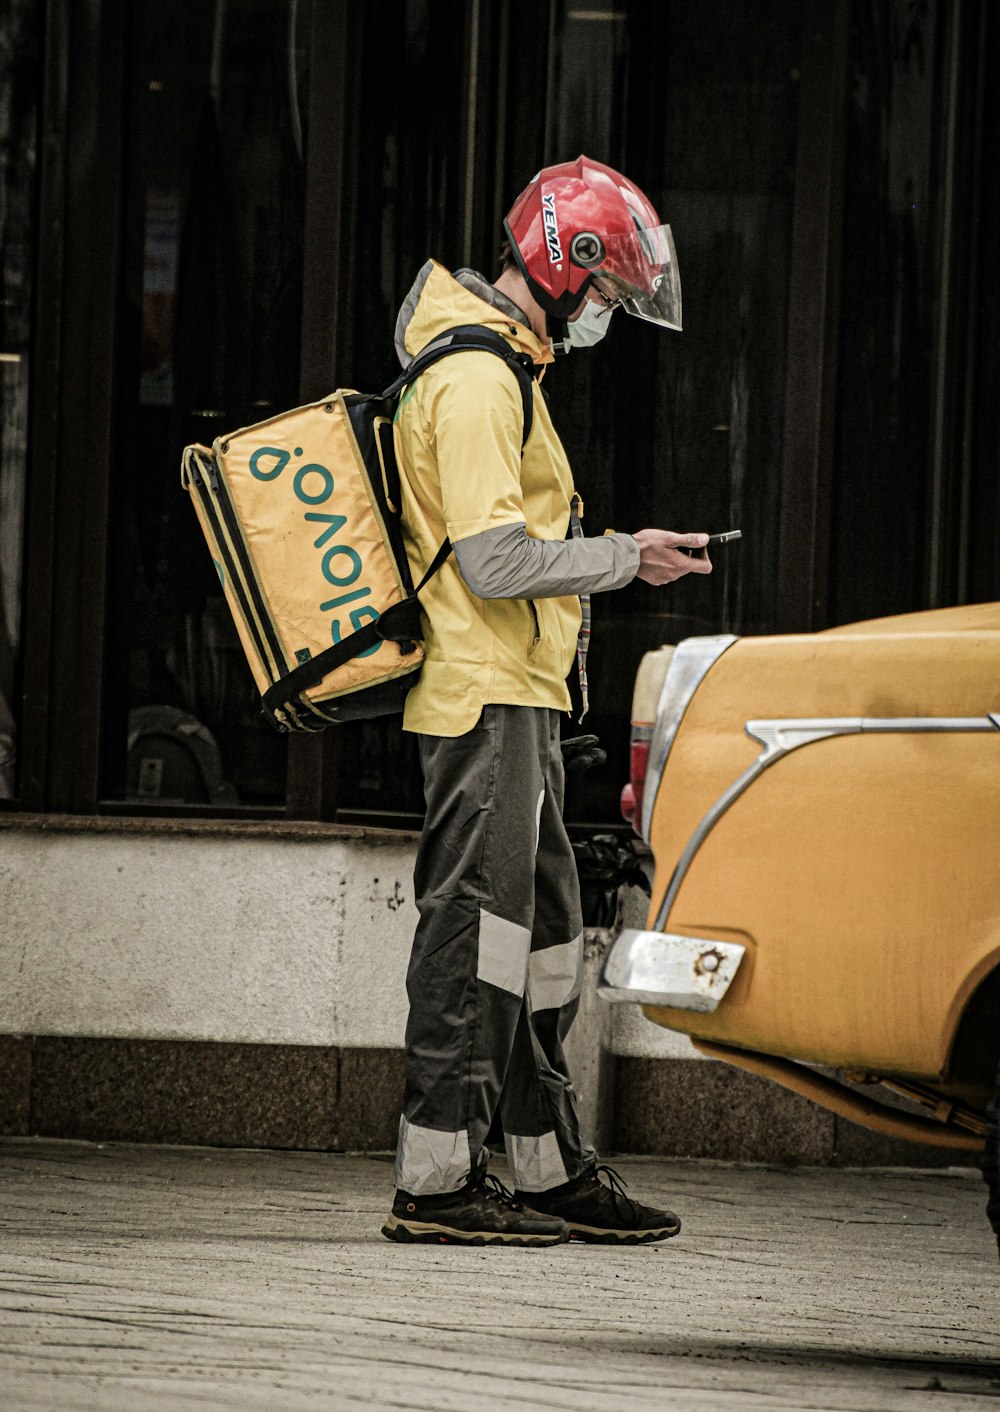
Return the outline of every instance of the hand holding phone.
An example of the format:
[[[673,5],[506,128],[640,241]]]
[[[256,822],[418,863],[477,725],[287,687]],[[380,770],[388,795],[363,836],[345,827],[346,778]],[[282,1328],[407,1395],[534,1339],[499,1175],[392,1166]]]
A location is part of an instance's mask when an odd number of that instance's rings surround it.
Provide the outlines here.
[[[683,533],[667,530],[647,528],[634,532],[633,537],[640,548],[640,561],[636,577],[654,586],[660,586],[673,582],[689,573],[708,574],[712,573],[712,562],[698,549],[709,537],[704,533]]]
[[[708,536],[708,545],[694,548],[681,548],[681,551],[689,556],[702,558],[707,557],[708,552],[713,546],[730,542],[742,538],[742,531],[737,529]]]

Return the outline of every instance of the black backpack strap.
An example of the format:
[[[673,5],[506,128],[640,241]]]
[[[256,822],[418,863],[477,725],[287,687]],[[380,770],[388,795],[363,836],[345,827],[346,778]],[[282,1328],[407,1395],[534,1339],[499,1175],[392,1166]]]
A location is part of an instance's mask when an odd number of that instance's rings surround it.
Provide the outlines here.
[[[394,398],[429,366],[451,353],[478,350],[491,352],[505,361],[517,377],[521,394],[523,423],[521,445],[523,451],[533,424],[533,361],[528,354],[518,353],[499,333],[480,325],[458,326],[434,340],[423,349],[381,395],[385,398]]]
[[[347,638],[316,655],[281,677],[263,693],[261,703],[265,715],[271,717],[277,709],[289,702],[299,693],[319,684],[325,676],[361,653],[376,645],[380,640],[377,629],[378,619],[355,631]]]
[[[415,595],[419,593],[430,579],[436,574],[443,565],[451,552],[452,547],[450,539],[446,538],[443,542],[432,561],[414,591]]]

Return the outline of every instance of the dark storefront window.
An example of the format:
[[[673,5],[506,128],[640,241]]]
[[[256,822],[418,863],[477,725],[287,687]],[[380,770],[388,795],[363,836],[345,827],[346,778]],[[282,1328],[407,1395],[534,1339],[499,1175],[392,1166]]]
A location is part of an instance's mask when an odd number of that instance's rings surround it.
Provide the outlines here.
[[[125,200],[124,289],[112,514],[111,600],[106,665],[105,797],[137,804],[282,806],[285,792],[286,741],[268,728],[193,510],[179,486],[180,448],[261,419],[298,401],[301,328],[309,3],[284,0],[238,0],[210,5],[191,0],[165,6],[144,0],[131,6]]]
[[[431,255],[453,268],[462,263],[463,233],[467,224],[466,187],[468,96],[465,78],[472,8],[465,0],[365,0],[362,51],[364,55],[359,112],[350,366],[338,371],[338,380],[355,387],[384,387],[399,371],[393,341],[397,310],[423,262]],[[418,815],[424,807],[415,738],[402,731],[399,716],[338,727],[337,809],[350,815]]]
[[[956,6],[944,0],[854,0],[847,110],[837,455],[831,543],[831,620],[835,623],[995,597],[1000,590],[995,426],[997,401],[995,156],[998,126],[996,99],[988,79],[1000,35],[995,5]]]
[[[743,545],[717,551],[715,574],[658,591],[640,583],[594,602],[589,719],[610,753],[607,769],[573,782],[566,810],[572,823],[617,823],[634,671],[644,650],[700,632],[754,633],[997,596],[1000,549],[996,455],[998,195],[992,169],[1000,122],[991,76],[1000,41],[997,7],[986,0],[864,0],[808,7],[777,0],[615,0],[594,7],[571,0],[178,0],[174,4],[9,0],[0,34],[0,803],[61,812],[242,808],[303,818],[416,820],[423,802],[414,744],[393,718],[288,741],[270,731],[179,473],[180,449],[344,385],[374,390],[392,378],[395,311],[426,257],[495,274],[501,219],[512,198],[542,165],[588,153],[632,175],[674,229],[684,293],[684,333],[675,335],[618,314],[607,340],[550,368],[544,386],[587,505],[585,529],[742,528]],[[804,544],[802,575],[787,545]]]
[[[38,57],[37,7],[29,0],[12,0],[0,21],[0,799],[13,799],[17,795],[23,565],[31,339],[31,311],[34,285],[35,185],[37,133]]]
[[[940,173],[934,170],[943,114],[935,100],[943,35],[941,5],[858,0],[854,7],[847,120],[840,379],[842,393],[838,423],[838,465],[831,546],[832,620],[845,623],[875,613],[903,612],[928,605],[928,460],[933,412],[933,379],[942,220]],[[862,160],[871,151],[881,155],[878,162]]]
[[[691,633],[759,629],[772,617],[792,192],[795,152],[800,18],[780,0],[750,5],[674,3],[584,7],[561,0],[543,8],[512,3],[502,21],[486,6],[410,3],[387,25],[386,5],[366,5],[366,26],[383,34],[379,83],[365,70],[358,222],[355,358],[357,375],[374,386],[390,368],[395,312],[419,265],[430,254],[452,269],[466,263],[495,275],[502,214],[540,165],[587,153],[633,175],[674,226],[684,287],[686,332],[676,337],[622,316],[599,350],[575,354],[550,369],[544,385],[586,503],[588,533],[655,525],[718,530],[740,526],[754,550],[750,568],[732,551],[711,582],[657,592],[640,584],[595,604],[591,660],[591,713],[585,724],[609,746],[610,765],[571,787],[567,815],[574,822],[620,822],[617,797],[626,770],[631,684],[642,651]],[[342,809],[420,811],[422,794],[413,744],[393,720],[341,731],[338,801]],[[462,72],[474,26],[480,51],[473,94]]]
[[[741,4],[672,2],[593,7],[561,2],[554,11],[544,159],[553,162],[585,152],[624,171],[644,189],[674,233],[683,290],[683,333],[673,334],[620,314],[598,349],[572,355],[551,370],[545,385],[585,501],[588,534],[653,526],[676,529],[743,530],[744,543],[716,551],[714,575],[657,590],[639,582],[594,603],[591,657],[591,712],[586,722],[608,748],[609,766],[573,783],[566,807],[571,820],[619,820],[617,796],[626,773],[631,687],[642,652],[693,634],[768,631],[774,623],[791,226],[797,129],[801,12],[779,0]]]

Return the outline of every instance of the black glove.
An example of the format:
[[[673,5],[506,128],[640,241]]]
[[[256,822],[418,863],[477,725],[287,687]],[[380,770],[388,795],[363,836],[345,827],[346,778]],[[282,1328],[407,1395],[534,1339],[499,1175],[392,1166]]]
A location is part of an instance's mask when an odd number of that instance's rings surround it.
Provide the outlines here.
[[[596,735],[587,734],[562,740],[561,747],[566,773],[582,773],[591,767],[605,765],[607,758],[606,753],[599,745],[599,739]]]

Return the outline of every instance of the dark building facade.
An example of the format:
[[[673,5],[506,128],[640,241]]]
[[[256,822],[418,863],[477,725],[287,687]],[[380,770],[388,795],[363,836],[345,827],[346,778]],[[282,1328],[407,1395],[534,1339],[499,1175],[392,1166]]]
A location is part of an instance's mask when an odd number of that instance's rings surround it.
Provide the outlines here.
[[[279,738],[263,720],[205,548],[179,481],[180,449],[342,385],[377,388],[392,378],[394,312],[424,258],[495,271],[501,215],[539,166],[584,152],[628,171],[673,225],[684,289],[685,331],[679,337],[623,319],[599,349],[560,361],[544,384],[587,505],[587,528],[742,528],[742,545],[720,551],[714,576],[658,592],[640,583],[595,604],[589,722],[609,747],[609,768],[573,788],[568,813],[578,827],[613,824],[626,765],[631,682],[642,651],[693,633],[803,631],[873,616],[997,597],[1000,566],[997,459],[997,93],[987,79],[1000,57],[1000,16],[988,0],[613,0],[606,6],[550,0],[10,0],[0,28],[0,808],[28,814],[204,815],[414,825],[422,807],[415,752],[395,721],[351,725],[315,738]],[[190,743],[200,724],[215,738],[224,788],[213,787]],[[160,768],[150,769],[142,739],[158,732]]]

